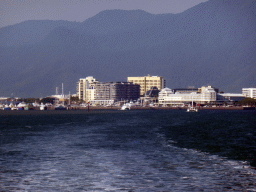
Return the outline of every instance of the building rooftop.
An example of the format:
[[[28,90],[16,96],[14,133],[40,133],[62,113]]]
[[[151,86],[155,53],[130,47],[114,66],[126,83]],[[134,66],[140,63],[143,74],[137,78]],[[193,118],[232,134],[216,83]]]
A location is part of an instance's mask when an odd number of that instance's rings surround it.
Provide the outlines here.
[[[239,97],[245,97],[245,95],[240,93],[218,93],[218,95],[225,96]]]

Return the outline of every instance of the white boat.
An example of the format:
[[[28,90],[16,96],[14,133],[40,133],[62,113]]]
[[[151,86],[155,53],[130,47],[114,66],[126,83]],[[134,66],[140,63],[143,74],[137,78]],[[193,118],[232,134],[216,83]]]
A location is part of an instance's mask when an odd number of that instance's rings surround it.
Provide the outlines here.
[[[35,107],[40,107],[40,104],[36,102],[35,102],[31,104]]]
[[[28,106],[27,105],[24,101],[20,103],[17,105],[18,110],[24,110],[24,108]]]
[[[50,103],[46,103],[45,106],[48,107],[52,107],[52,104]]]
[[[198,109],[193,106],[193,96],[192,99],[192,106],[191,106],[187,108],[187,112],[198,112]]]
[[[11,110],[18,110],[18,107],[17,106],[13,106],[12,105]]]
[[[10,109],[13,110],[18,110],[17,106],[15,105],[11,102],[9,106]]]
[[[131,109],[131,105],[128,103],[126,104],[124,104],[121,108],[120,110],[130,110]]]
[[[48,108],[42,103],[41,102],[40,109],[41,110],[46,110]]]
[[[79,105],[81,106],[80,107],[84,108],[89,106],[88,105],[88,104],[83,103]]]
[[[57,105],[56,107],[55,105],[55,110],[67,110],[67,108],[63,105]]]
[[[4,110],[11,110],[11,108],[7,105],[5,105]]]
[[[198,109],[194,107],[189,107],[188,109],[187,107],[187,112],[198,112]]]

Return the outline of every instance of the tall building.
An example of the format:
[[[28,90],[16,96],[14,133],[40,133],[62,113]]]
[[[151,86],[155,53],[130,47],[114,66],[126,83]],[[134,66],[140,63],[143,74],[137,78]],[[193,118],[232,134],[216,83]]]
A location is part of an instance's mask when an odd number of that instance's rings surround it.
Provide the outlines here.
[[[88,97],[86,101],[86,102],[90,102],[91,104],[104,105],[114,104],[114,100],[111,96],[111,83],[103,82],[96,82],[88,89],[87,90],[88,93],[91,93],[92,97],[90,98]]]
[[[140,96],[140,87],[139,85],[128,82],[100,82],[95,79],[92,77],[87,77],[83,79],[80,79],[78,83],[77,82],[78,97],[87,103],[89,102],[93,104],[97,104],[102,105],[112,104],[117,101],[126,100],[137,100]]]
[[[127,77],[127,82],[131,82],[131,83],[140,85],[140,96],[142,96],[146,93],[145,92],[150,90],[152,86],[153,87],[157,87],[160,92],[165,86],[165,79],[164,81],[163,77],[156,76],[152,76],[148,75],[149,76],[139,77]]]
[[[242,94],[246,96],[247,97],[253,98],[256,99],[256,88],[242,88]]]
[[[115,102],[120,101],[124,101],[137,100],[140,96],[140,86],[129,82],[95,82],[90,88],[86,90],[87,96],[86,102],[89,102],[93,104],[104,105],[112,104]]]
[[[113,82],[111,85],[111,96],[115,101],[128,100],[137,100],[140,96],[140,85],[131,83],[132,82]]]
[[[94,83],[99,82],[96,79],[91,76],[89,76],[85,78],[80,78],[80,79],[77,83],[77,92],[78,98],[84,101],[86,101],[86,94],[87,96],[86,91],[87,89],[91,88],[91,87]]]

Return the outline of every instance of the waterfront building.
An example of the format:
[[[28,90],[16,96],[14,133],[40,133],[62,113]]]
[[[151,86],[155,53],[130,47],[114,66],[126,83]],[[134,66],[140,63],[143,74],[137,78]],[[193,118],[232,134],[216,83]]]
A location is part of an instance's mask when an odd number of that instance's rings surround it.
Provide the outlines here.
[[[140,96],[140,85],[131,83],[132,82],[114,82],[112,83],[111,84],[111,94],[112,98],[116,101],[127,100],[137,100]]]
[[[178,88],[172,89],[173,93],[177,93],[175,92],[182,93],[190,93],[195,92],[196,93],[200,90],[197,88],[192,87],[188,88]]]
[[[5,101],[6,101],[11,98],[9,97],[0,97],[0,102]]]
[[[204,86],[196,90],[194,89],[189,91],[186,89],[181,89],[179,90],[183,90],[179,92],[177,88],[175,93],[172,89],[166,88],[165,88],[159,92],[159,96],[158,98],[159,104],[166,105],[180,105],[186,103],[194,102],[198,104],[203,104],[216,102],[216,92],[214,88],[210,86],[206,87]]]
[[[114,99],[112,99],[111,94],[111,84],[106,82],[93,82],[90,87],[86,90],[86,101],[87,103],[90,102],[90,104],[94,105],[110,105],[114,103]]]
[[[97,90],[93,89],[93,87],[86,89],[86,99],[84,101],[87,103],[91,101],[95,100],[96,96],[96,91]]]
[[[140,97],[141,102],[145,104],[150,103],[157,103],[158,96],[160,91],[159,91],[157,87],[151,87],[151,89],[145,92],[144,96],[142,97]]]
[[[163,77],[156,76],[152,76],[148,75],[149,76],[139,77],[127,77],[127,82],[131,82],[131,83],[140,85],[140,96],[142,96],[146,93],[145,92],[151,89],[151,87],[157,87],[160,92],[163,88],[164,88],[166,83]]]
[[[245,97],[245,95],[240,93],[241,94],[237,93],[218,93],[217,96],[217,101],[219,104],[223,104],[221,103],[225,102],[229,104],[234,104],[232,103],[237,102],[243,100]]]
[[[203,86],[197,90],[200,90],[198,91],[201,96],[200,100],[197,102],[203,104],[207,103],[211,103],[216,101],[217,100],[216,96],[217,92],[216,94],[216,88],[210,86],[204,87],[206,86]]]
[[[159,91],[157,87],[151,87],[151,89],[145,92],[144,97],[147,98],[158,97],[160,91]]]
[[[242,94],[246,96],[244,97],[248,97],[256,99],[256,88],[242,88]]]
[[[137,100],[140,96],[140,86],[136,84],[136,85],[130,82],[100,82],[95,79],[92,77],[87,77],[83,79],[80,79],[78,83],[77,84],[77,88],[78,92],[77,94],[79,98],[87,103],[90,102],[91,104],[102,105],[108,105],[112,104],[117,101],[126,100]]]
[[[137,100],[139,98],[140,90],[140,86],[129,82],[94,82],[90,88],[86,90],[87,96],[86,102],[90,102],[91,104],[102,105],[110,105],[114,103],[114,102],[123,101]]]
[[[80,79],[77,83],[77,95],[80,100],[86,101],[86,89],[89,89],[92,85],[93,84],[96,82],[99,82],[96,79],[91,76],[89,76],[85,78],[80,78]]]

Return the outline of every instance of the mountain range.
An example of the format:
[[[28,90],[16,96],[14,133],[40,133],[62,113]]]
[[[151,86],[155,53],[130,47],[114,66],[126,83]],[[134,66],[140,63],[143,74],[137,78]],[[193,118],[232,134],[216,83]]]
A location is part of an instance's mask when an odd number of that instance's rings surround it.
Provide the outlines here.
[[[82,22],[39,20],[26,21],[15,25],[0,28],[0,96],[8,96],[13,95],[20,97],[42,97],[55,94],[56,87],[60,87],[63,82],[66,95],[70,90],[71,94],[76,92],[76,82],[81,78],[92,76],[103,82],[114,81],[126,81],[128,76],[139,76],[154,75],[163,76],[169,88],[184,88],[189,86],[200,87],[204,85],[210,85],[218,88],[222,91],[240,93],[242,88],[256,86],[256,0],[209,0],[178,14],[164,14],[154,15],[141,10],[105,10]]]

